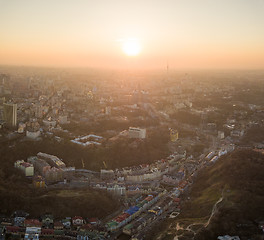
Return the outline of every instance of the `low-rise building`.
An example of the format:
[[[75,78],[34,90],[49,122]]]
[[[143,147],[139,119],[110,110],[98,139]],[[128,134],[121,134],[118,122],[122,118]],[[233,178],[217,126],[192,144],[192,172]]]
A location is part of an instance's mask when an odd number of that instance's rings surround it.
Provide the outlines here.
[[[101,169],[100,174],[101,179],[113,179],[115,176],[115,172],[112,170]]]
[[[62,116],[63,115],[59,116],[58,120],[60,124],[65,124],[69,123],[68,118],[67,120],[67,116],[64,115]]]
[[[176,185],[183,179],[178,177],[180,176],[168,174],[164,174],[166,175],[163,175],[163,177],[162,181],[167,184]]]
[[[54,167],[53,167],[49,169],[45,172],[44,176],[47,182],[53,182],[62,181],[64,178],[63,173],[64,173],[62,169]]]
[[[19,169],[24,173],[26,177],[30,177],[34,176],[34,168],[33,164],[26,162],[23,161],[25,160],[17,160],[15,163],[15,167]]]
[[[79,216],[76,216],[72,218],[72,225],[76,227],[79,226],[81,226],[85,223],[83,218]]]
[[[61,220],[63,221],[61,221],[64,227],[64,228],[69,229],[70,229],[71,225],[71,219],[72,218],[68,217],[64,219]]]
[[[51,166],[45,161],[41,159],[37,159],[34,164],[35,169],[43,176],[45,176],[45,174],[49,169],[50,171]]]
[[[45,214],[47,215],[43,215],[41,218],[42,222],[42,226],[45,228],[51,228],[53,227],[54,219],[52,215],[50,214]]]
[[[53,238],[54,236],[54,229],[48,229],[42,228],[41,231],[41,236],[44,238]]]
[[[223,236],[218,236],[218,238],[216,239],[221,240],[240,240],[239,236],[232,236],[227,235]]]
[[[38,188],[42,188],[46,186],[45,179],[41,176],[37,175],[39,176],[35,176],[33,179],[33,186]]]
[[[146,138],[146,129],[144,129],[133,127],[129,127],[129,138],[138,138],[142,139]]]
[[[25,236],[24,239],[29,239],[38,240],[39,238],[40,233],[41,235],[41,227],[27,227],[25,232]]]
[[[26,226],[24,227],[36,227],[41,228],[42,224],[38,219],[25,219],[24,225]]]
[[[57,230],[61,230],[65,227],[64,226],[61,222],[56,221],[58,222],[54,222],[54,229]]]
[[[30,130],[30,129],[26,131],[26,136],[31,139],[37,139],[41,134],[42,133],[38,130],[34,131],[35,130]]]
[[[22,226],[24,226],[25,218],[24,216],[15,216],[13,220],[14,220],[14,224],[13,222],[14,226],[24,227]]]
[[[218,138],[220,139],[224,139],[224,132],[222,131],[218,131]]]
[[[47,119],[48,120],[43,120],[44,127],[45,125],[47,128],[51,128],[56,126],[56,121],[55,120]]]
[[[60,159],[56,156],[50,154],[39,152],[37,155],[38,158],[45,161],[50,165],[53,167],[62,168],[66,167],[65,163]]]
[[[242,137],[244,134],[244,130],[233,130],[232,132],[231,130],[230,136],[235,137]]]
[[[125,185],[115,184],[109,184],[107,187],[107,191],[112,194],[114,195],[121,196],[126,195],[126,189]]]
[[[210,160],[215,154],[215,152],[211,151],[213,152],[208,153],[206,157],[207,160]]]
[[[84,146],[84,147],[92,145],[101,145],[103,140],[103,137],[92,134],[89,134],[89,135],[81,137],[76,138],[72,140],[71,141],[71,142]]]
[[[154,169],[144,173],[140,174],[135,174],[127,175],[126,177],[126,181],[132,182],[136,182],[147,181],[159,178],[164,174],[168,172],[168,168],[163,171],[163,172],[157,169]]]
[[[20,124],[19,122],[18,129],[18,133],[24,133],[25,127],[26,129],[26,124],[21,122]]]

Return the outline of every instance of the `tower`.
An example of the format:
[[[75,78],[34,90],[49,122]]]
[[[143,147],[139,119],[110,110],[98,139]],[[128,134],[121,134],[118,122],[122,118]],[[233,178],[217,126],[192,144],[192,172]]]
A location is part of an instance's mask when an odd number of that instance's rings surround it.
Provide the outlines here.
[[[169,64],[167,60],[166,71],[166,80],[168,83],[169,77]]]
[[[3,106],[3,117],[7,125],[7,126],[11,127],[15,127],[17,124],[17,104],[8,103],[4,103]]]
[[[9,75],[4,74],[0,74],[0,85],[7,86],[9,85],[10,77]]]

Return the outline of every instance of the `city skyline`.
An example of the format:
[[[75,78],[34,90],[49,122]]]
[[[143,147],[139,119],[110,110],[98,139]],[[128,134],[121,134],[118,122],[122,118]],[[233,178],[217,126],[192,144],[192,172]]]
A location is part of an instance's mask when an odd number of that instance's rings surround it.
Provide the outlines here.
[[[0,65],[11,65],[69,67],[87,67],[125,69],[141,69],[164,68],[168,60],[170,68],[179,69],[183,68],[206,69],[264,69],[264,63],[264,2],[260,0],[247,1],[235,0],[231,2],[226,0],[222,1],[203,1],[199,0],[177,1],[122,1],[118,0],[110,1],[26,1],[8,1],[0,0],[0,27],[1,31],[0,50]],[[140,50],[135,54],[123,49],[129,39],[137,39]]]

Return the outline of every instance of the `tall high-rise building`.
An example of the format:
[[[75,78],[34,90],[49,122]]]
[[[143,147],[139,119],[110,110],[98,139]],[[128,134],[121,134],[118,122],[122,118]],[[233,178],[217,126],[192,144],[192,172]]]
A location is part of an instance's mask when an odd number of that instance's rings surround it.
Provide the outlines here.
[[[7,126],[15,127],[17,124],[17,104],[8,103],[4,103],[3,106],[3,116],[5,123],[6,121]]]
[[[9,85],[10,77],[9,75],[4,74],[0,74],[0,85],[7,86]]]

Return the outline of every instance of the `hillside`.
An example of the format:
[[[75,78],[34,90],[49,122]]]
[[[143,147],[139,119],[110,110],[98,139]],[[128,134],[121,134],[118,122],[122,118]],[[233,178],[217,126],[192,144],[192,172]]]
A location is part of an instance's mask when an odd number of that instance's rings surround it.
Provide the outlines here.
[[[182,206],[182,211],[178,218],[174,219],[168,219],[155,230],[159,239],[172,239],[177,235],[179,239],[190,239],[201,240],[216,239],[220,235],[237,235],[243,238],[251,237],[251,239],[261,239],[257,222],[264,220],[264,191],[264,155],[251,150],[238,150],[227,156],[223,157],[214,165],[204,169],[198,176],[191,188],[189,194],[186,194],[189,198],[184,199]],[[208,225],[208,220],[211,214],[214,205],[218,200],[219,202],[215,208],[215,212],[212,216]]]
[[[102,218],[116,210],[118,207],[118,202],[105,192],[101,192],[93,189],[75,190],[67,190],[37,189],[33,188],[30,180],[26,179],[21,172],[13,167],[15,160],[26,157],[28,153],[27,151],[30,147],[29,142],[28,145],[24,152],[19,146],[19,151],[13,151],[6,145],[0,145],[0,192],[1,200],[0,213],[9,216],[14,210],[25,210],[32,216],[37,217],[46,212],[51,212],[56,217],[60,217],[80,215],[84,217],[97,217]]]
[[[164,126],[162,129],[148,131],[148,137],[144,140],[124,138],[120,138],[119,140],[109,143],[103,143],[102,146],[84,147],[78,145],[70,142],[70,138],[62,142],[57,142],[56,140],[43,137],[43,141],[20,141],[20,139],[13,141],[1,143],[0,148],[0,162],[1,160],[1,156],[8,158],[13,164],[16,160],[21,159],[25,160],[30,156],[34,156],[39,152],[43,152],[57,156],[65,162],[67,166],[74,166],[77,168],[83,168],[82,161],[84,164],[84,168],[97,171],[104,167],[103,162],[104,161],[110,169],[131,166],[138,165],[144,163],[151,163],[159,159],[166,158],[169,154],[168,144],[169,138],[169,130]]]
[[[41,141],[19,141],[22,139],[18,139],[7,141],[3,141],[0,146],[0,191],[1,201],[0,214],[4,214],[8,215],[14,211],[20,209],[28,211],[32,215],[37,216],[45,212],[51,212],[58,217],[65,216],[83,215],[97,217],[102,217],[114,211],[118,208],[118,202],[104,192],[103,194],[93,189],[83,190],[78,190],[77,195],[75,190],[65,190],[63,194],[55,190],[49,190],[35,189],[31,188],[31,182],[26,179],[18,170],[14,168],[14,161],[21,159],[25,160],[30,156],[34,156],[39,152],[43,152],[55,155],[63,159],[67,166],[74,166],[77,168],[83,168],[82,162],[84,162],[84,168],[98,171],[103,165],[104,160],[109,168],[114,168],[135,165],[142,163],[150,163],[168,155],[167,143],[169,137],[167,128],[163,128],[166,134],[159,135],[158,131],[152,131],[151,136],[144,141],[137,141],[134,139],[121,140],[109,146],[85,148],[72,143],[68,140],[61,142],[45,138]]]

